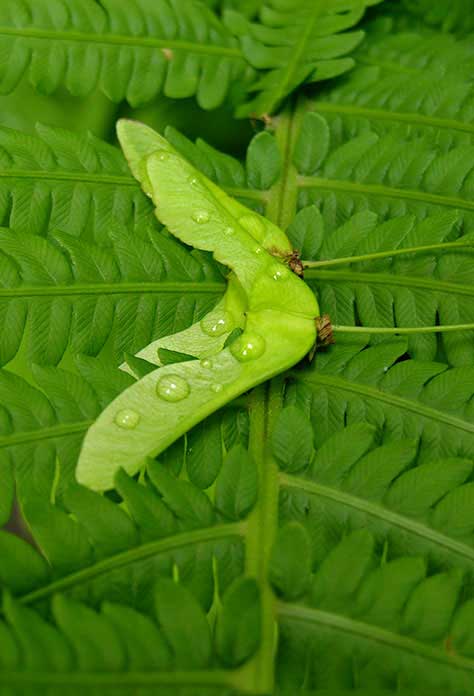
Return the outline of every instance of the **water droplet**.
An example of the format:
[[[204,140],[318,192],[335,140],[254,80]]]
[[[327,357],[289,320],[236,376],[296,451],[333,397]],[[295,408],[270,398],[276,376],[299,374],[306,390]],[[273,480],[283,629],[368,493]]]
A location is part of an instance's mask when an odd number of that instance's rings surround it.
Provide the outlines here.
[[[219,383],[215,383],[211,385],[211,390],[216,393],[218,393],[222,391],[223,387],[223,385]]]
[[[158,158],[160,161],[164,161],[168,159],[169,159],[169,153],[165,152],[161,152],[158,154]]]
[[[189,184],[194,187],[196,187],[199,185],[199,181],[197,177],[193,176],[190,176],[188,180]]]
[[[191,216],[193,220],[199,224],[204,224],[208,222],[209,222],[210,216],[208,211],[204,210],[198,210],[194,212],[193,211],[192,216]]]
[[[233,227],[229,226],[224,229],[224,233],[226,236],[230,236],[234,234],[235,233],[235,229]]]
[[[152,193],[148,192],[146,194],[151,200],[152,196]]]
[[[214,314],[203,318],[200,323],[202,329],[207,335],[219,337],[231,330],[233,323],[232,318],[228,313],[224,312],[220,315]]]
[[[205,369],[211,369],[213,366],[213,364],[211,360],[207,358],[205,358],[200,361],[200,365]]]
[[[134,429],[138,424],[140,419],[140,415],[136,411],[129,409],[124,409],[117,412],[114,420],[117,425],[122,428],[127,429]]]
[[[282,280],[288,278],[290,272],[287,268],[280,264],[276,264],[270,268],[270,274],[274,280]]]
[[[182,400],[188,396],[190,392],[190,388],[188,382],[180,376],[175,374],[171,374],[162,377],[156,384],[156,391],[158,396],[163,399],[170,402],[177,402]]]
[[[230,347],[230,351],[235,358],[241,362],[247,362],[258,358],[262,356],[265,350],[266,344],[264,338],[256,334],[249,334],[243,333]]]
[[[258,255],[262,253],[263,253],[263,248],[259,246],[256,246],[254,249],[254,253]]]

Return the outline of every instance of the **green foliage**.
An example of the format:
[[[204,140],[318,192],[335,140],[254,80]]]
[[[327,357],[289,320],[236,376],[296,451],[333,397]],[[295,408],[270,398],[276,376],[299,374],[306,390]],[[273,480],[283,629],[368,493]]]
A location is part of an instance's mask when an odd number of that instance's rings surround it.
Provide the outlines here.
[[[186,1],[4,1],[0,10],[0,82],[3,95],[0,135],[0,489],[0,694],[159,694],[164,696],[309,695],[453,696],[474,694],[474,420],[474,332],[410,335],[407,339],[364,333],[348,339],[337,327],[422,327],[473,322],[473,160],[472,11],[465,2],[410,0],[383,3],[207,0]],[[172,146],[226,193],[285,232],[307,266],[304,278],[335,326],[335,343],[268,384],[254,389],[190,430],[134,477],[118,469],[114,491],[102,496],[76,484],[74,472],[85,431],[114,398],[160,363],[173,364],[194,352],[167,342],[142,355],[148,343],[190,327],[222,299],[227,270],[204,252],[193,251],[161,228],[114,142],[114,121],[125,114],[164,129]],[[262,123],[229,120],[236,111],[264,116]],[[11,528],[19,515],[26,527],[22,538]],[[239,328],[226,340],[226,349],[241,337]],[[246,149],[240,144],[252,131],[255,136]],[[227,144],[221,152],[203,140]]]
[[[243,55],[254,68],[266,71],[252,86],[250,91],[259,93],[238,109],[239,115],[255,114],[259,116],[274,112],[286,96],[303,83],[326,80],[344,73],[354,65],[353,60],[346,56],[362,41],[363,35],[360,31],[350,32],[345,31],[358,23],[364,13],[365,6],[375,4],[381,0],[338,2],[328,5],[320,0],[309,4],[303,0],[290,0],[282,3],[277,0],[269,0],[261,9],[259,23],[250,23],[243,17],[229,10],[225,16],[227,26],[240,37]]]
[[[4,95],[13,90],[26,71],[33,86],[44,94],[52,94],[62,85],[75,96],[84,96],[99,87],[110,100],[117,102],[126,99],[132,105],[144,104],[162,92],[169,97],[182,98],[196,95],[200,106],[209,109],[218,106],[224,99],[233,80],[241,79],[246,68],[235,40],[214,15],[200,3],[192,0],[186,6],[187,22],[180,22],[180,4],[172,0],[138,0],[124,8],[118,0],[100,4],[92,0],[59,0],[52,5],[45,0],[23,3],[19,12],[14,1],[3,3],[0,18],[3,30],[1,51],[10,60],[3,67],[0,89]]]
[[[463,642],[471,615],[471,602],[464,603],[460,594],[462,575],[458,570],[429,574],[422,557],[385,558],[375,551],[375,539],[367,530],[349,533],[333,546],[324,561],[315,567],[312,578],[312,588],[305,599],[297,604],[281,603],[279,607],[281,618],[281,643],[278,663],[286,668],[281,675],[287,689],[324,688],[332,691],[379,688],[395,679],[405,694],[422,684],[427,693],[435,693],[440,686],[448,693],[469,692],[472,667],[472,654],[468,645]],[[455,654],[445,649],[454,640],[461,652]],[[323,672],[315,667],[322,662],[326,665]]]

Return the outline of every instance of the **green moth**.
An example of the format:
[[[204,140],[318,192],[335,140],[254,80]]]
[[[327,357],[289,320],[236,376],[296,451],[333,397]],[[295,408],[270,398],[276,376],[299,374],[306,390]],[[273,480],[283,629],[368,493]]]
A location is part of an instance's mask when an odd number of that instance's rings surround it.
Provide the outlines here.
[[[143,124],[121,119],[118,124],[118,136],[131,170],[155,205],[157,217],[171,233],[190,246],[212,252],[216,260],[230,269],[227,290],[221,302],[202,320],[188,329],[150,344],[136,355],[158,366],[122,393],[102,412],[85,437],[76,472],[78,482],[98,491],[113,488],[116,471],[121,467],[132,475],[139,471],[149,457],[157,456],[179,437],[210,414],[246,391],[293,366],[310,351],[316,340],[315,317],[319,316],[319,307],[313,293],[283,260],[291,256],[293,250],[285,234],[268,220],[233,200],[177,153],[164,138]],[[159,348],[195,356],[195,360],[160,366]],[[236,328],[243,332],[226,347],[226,340]]]

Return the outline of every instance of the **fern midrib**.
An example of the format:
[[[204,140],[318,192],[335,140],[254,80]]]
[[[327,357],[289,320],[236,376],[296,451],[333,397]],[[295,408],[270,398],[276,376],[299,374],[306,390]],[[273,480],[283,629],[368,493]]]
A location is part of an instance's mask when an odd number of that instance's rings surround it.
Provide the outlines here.
[[[452,415],[435,409],[425,405],[420,402],[411,401],[406,398],[382,391],[370,386],[350,381],[341,377],[320,374],[315,372],[309,375],[304,373],[300,374],[293,372],[293,377],[301,381],[315,385],[323,385],[331,388],[354,393],[368,399],[372,399],[414,414],[418,417],[426,418],[471,434],[474,433],[474,424]]]
[[[474,296],[474,286],[413,276],[406,276],[383,273],[371,273],[312,269],[308,269],[305,273],[305,278],[319,281],[342,282],[384,285],[423,289],[435,293],[453,294],[470,296]]]
[[[383,61],[376,58],[372,58],[367,55],[365,56],[360,55],[354,57],[356,62],[356,63],[366,65],[374,65],[389,71],[403,74],[419,76],[422,72],[421,70],[389,61]]]
[[[259,478],[259,496],[257,504],[250,517],[246,546],[246,572],[256,578],[260,589],[262,605],[262,635],[260,647],[254,658],[245,668],[249,690],[261,694],[273,693],[274,684],[275,610],[275,596],[268,580],[268,574],[271,550],[277,533],[279,496],[278,467],[270,451],[269,436],[274,426],[276,417],[282,406],[282,378],[277,377],[268,384],[262,385],[253,391],[250,397],[250,451],[258,468]],[[295,216],[297,202],[296,171],[292,163],[292,154],[303,113],[303,101],[296,106],[292,105],[275,119],[277,144],[282,155],[282,169],[280,178],[268,193],[266,216],[283,230]]]
[[[294,47],[290,59],[283,71],[282,78],[279,82],[277,87],[271,95],[267,103],[267,111],[271,113],[283,97],[287,94],[288,86],[291,82],[291,79],[298,66],[307,45],[311,37],[316,22],[326,8],[327,0],[313,0],[315,4],[311,17],[307,22],[298,42]]]
[[[408,532],[418,537],[436,544],[448,550],[454,554],[474,562],[474,549],[406,516],[401,515],[386,508],[379,504],[355,496],[335,488],[329,487],[317,482],[287,474],[280,473],[280,481],[283,486],[304,491],[312,495],[331,500],[346,506],[365,513],[384,522]]]
[[[13,169],[7,170],[0,169],[0,178],[9,179],[22,179],[33,180],[44,179],[50,181],[69,181],[73,183],[80,183],[121,186],[135,189],[137,193],[141,192],[141,188],[134,179],[126,175],[114,175],[107,173],[86,173],[75,171],[54,170],[54,172],[47,170],[32,170],[28,169],[18,170]],[[254,189],[250,189],[242,187],[222,186],[222,188],[230,195],[237,198],[245,198],[265,202],[267,198],[267,192]]]
[[[71,589],[72,587],[86,583],[104,574],[160,554],[180,548],[205,542],[234,537],[242,537],[246,534],[247,526],[245,522],[238,522],[218,525],[210,527],[179,533],[173,536],[155,541],[124,551],[113,556],[99,561],[95,564],[52,582],[21,597],[20,601],[25,604],[31,604],[46,598],[57,592],[63,592]]]
[[[471,211],[474,210],[474,201],[467,200],[457,197],[444,195],[409,189],[403,189],[380,184],[370,184],[320,177],[310,177],[300,176],[298,179],[298,187],[339,191],[356,193],[400,199],[412,200],[429,204],[462,209]]]
[[[223,57],[230,57],[244,60],[244,56],[238,47],[201,43],[176,39],[160,39],[156,37],[134,36],[108,33],[104,34],[73,31],[50,30],[41,28],[27,27],[10,27],[0,26],[0,35],[16,37],[25,39],[30,38],[40,40],[75,42],[90,44],[160,48]]]
[[[409,653],[437,663],[441,663],[454,668],[474,672],[474,660],[445,652],[412,638],[395,633],[372,624],[365,623],[348,617],[321,610],[315,609],[301,605],[279,602],[277,607],[280,618],[295,621],[314,624],[342,632],[345,636],[352,635],[358,638],[364,638],[377,643]]]
[[[346,114],[352,116],[360,116],[377,121],[396,121],[411,124],[409,125],[432,127],[442,129],[455,130],[470,133],[474,133],[474,124],[452,119],[431,116],[410,112],[392,111],[361,106],[350,104],[343,104],[320,101],[314,102],[314,111],[323,113]]]
[[[39,440],[45,440],[65,437],[84,432],[95,422],[91,420],[85,420],[78,423],[76,422],[47,426],[40,426],[35,430],[29,430],[0,436],[0,448],[10,447],[32,443],[34,443]]]
[[[98,283],[66,285],[26,286],[21,286],[10,288],[0,288],[0,299],[7,298],[54,297],[109,295],[138,294],[177,294],[181,295],[189,293],[194,294],[222,294],[225,288],[224,283],[216,282],[200,282],[196,281],[184,282],[172,282],[167,280],[155,282],[138,282]]]
[[[25,685],[50,686],[54,687],[65,686],[102,687],[106,688],[117,687],[121,694],[123,688],[163,686],[177,687],[181,686],[190,687],[218,687],[230,689],[238,688],[239,683],[238,672],[219,670],[194,670],[187,671],[179,670],[171,672],[161,671],[135,672],[127,670],[113,673],[103,672],[36,672],[26,671],[22,672],[6,671],[0,671],[0,685],[12,687]]]

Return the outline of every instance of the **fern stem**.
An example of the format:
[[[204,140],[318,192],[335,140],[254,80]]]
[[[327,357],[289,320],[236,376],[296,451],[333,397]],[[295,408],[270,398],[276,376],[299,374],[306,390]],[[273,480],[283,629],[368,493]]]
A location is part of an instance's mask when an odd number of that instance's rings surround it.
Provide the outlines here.
[[[183,671],[163,672],[156,671],[146,672],[120,672],[110,673],[88,672],[72,672],[56,673],[52,672],[6,671],[0,672],[0,685],[7,686],[12,688],[21,686],[66,687],[76,686],[89,687],[117,688],[123,694],[122,688],[155,687],[168,686],[176,690],[181,686],[190,687],[235,688],[239,686],[238,672],[234,673],[230,671],[218,670]]]
[[[395,275],[395,273],[384,273],[362,272],[347,270],[339,270],[309,269],[305,275],[305,279],[313,280],[321,282],[365,284],[370,285],[392,286],[413,288],[417,288],[428,291],[432,293],[442,293],[466,296],[474,296],[474,285],[470,285],[445,281],[424,277]]]
[[[348,508],[376,520],[380,520],[382,524],[391,526],[401,530],[403,534],[410,534],[427,543],[442,547],[449,553],[457,556],[470,564],[474,564],[474,549],[466,544],[428,526],[428,525],[388,509],[375,502],[358,497],[334,487],[327,486],[313,480],[280,472],[279,479],[282,487],[302,491],[311,496],[317,497],[326,501],[331,501],[338,508]]]
[[[362,622],[349,617],[328,612],[301,605],[280,603],[277,608],[281,619],[293,622],[312,624],[316,627],[324,627],[330,630],[343,633],[345,637],[351,636],[355,639],[360,638],[381,644],[436,663],[441,663],[454,669],[463,670],[474,673],[474,660],[456,655],[426,644],[412,638],[389,631],[378,626]]]
[[[352,381],[347,378],[313,371],[305,374],[304,379],[306,384],[314,388],[325,387],[329,392],[340,391],[354,394],[368,401],[381,403],[400,410],[400,411],[413,413],[418,417],[453,428],[462,433],[474,434],[474,423],[468,420],[424,404],[420,401],[408,398],[364,384]],[[303,378],[298,370],[290,373],[298,382]]]
[[[474,323],[467,324],[443,325],[431,326],[409,327],[370,327],[356,326],[334,325],[332,327],[333,331],[341,333],[386,334],[409,334],[432,333],[441,333],[466,330],[474,330]]]
[[[62,31],[55,29],[47,29],[35,27],[16,27],[0,26],[0,36],[10,36],[22,38],[32,38],[37,40],[74,42],[78,43],[123,46],[128,46],[152,48],[167,48],[173,50],[180,50],[196,54],[214,55],[244,60],[242,52],[238,46],[234,46],[200,43],[178,39],[152,37],[154,36],[134,36],[122,34],[82,32],[67,29]]]
[[[259,500],[248,521],[248,533],[246,541],[246,573],[256,578],[260,591],[262,607],[262,636],[259,650],[248,669],[255,693],[261,694],[273,692],[273,665],[275,632],[275,598],[268,582],[268,564],[278,522],[278,474],[276,466],[268,451],[269,410],[269,402],[272,397],[268,395],[268,385],[262,385],[253,391],[250,398],[250,451],[258,469],[259,485]]]
[[[474,247],[474,241],[468,242],[457,242],[444,243],[415,247],[410,247],[402,249],[391,250],[361,255],[357,255],[350,257],[343,257],[335,259],[323,260],[316,261],[306,260],[302,261],[304,268],[313,268],[324,267],[348,264],[358,262],[362,262],[402,255],[418,253],[423,253],[428,251],[449,249]]]
[[[392,121],[406,123],[412,126],[420,126],[443,129],[454,130],[471,133],[474,133],[474,124],[453,119],[436,117],[414,112],[408,112],[392,111],[361,106],[353,104],[343,104],[321,101],[317,101],[315,105],[315,111],[319,113],[329,113],[342,114],[352,116],[362,116],[373,121]]]
[[[465,210],[474,210],[474,201],[454,196],[450,196],[422,191],[394,187],[383,184],[373,184],[337,179],[331,179],[322,177],[298,176],[298,184],[300,188],[319,189],[334,192],[340,191],[348,193],[402,200],[409,200],[440,206]]]
[[[101,575],[163,553],[167,553],[176,549],[204,542],[233,537],[241,537],[245,534],[247,527],[245,522],[214,525],[216,526],[184,532],[175,535],[138,546],[102,560],[90,566],[54,581],[47,585],[25,595],[19,600],[24,604],[32,604],[52,595],[57,592],[64,592],[78,585],[87,583]]]

